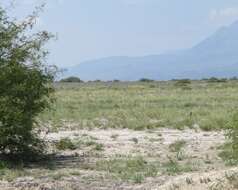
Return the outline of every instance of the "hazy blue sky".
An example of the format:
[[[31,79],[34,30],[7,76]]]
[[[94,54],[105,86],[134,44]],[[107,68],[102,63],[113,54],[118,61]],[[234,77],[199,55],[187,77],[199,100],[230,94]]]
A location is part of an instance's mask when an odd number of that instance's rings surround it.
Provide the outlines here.
[[[123,55],[132,56],[163,53],[169,50],[188,48],[210,35],[220,27],[229,24],[238,18],[238,0],[47,0],[47,7],[38,22],[38,29],[46,29],[54,33],[57,33],[59,37],[58,41],[52,42],[50,46],[51,51],[51,55],[50,59],[51,63],[61,66],[66,66],[78,64],[82,61],[92,59],[109,56],[119,56]],[[32,10],[33,6],[39,4],[40,0],[16,0],[16,8],[11,10],[11,14],[17,15],[17,17],[21,17]],[[3,4],[10,0],[0,0]]]

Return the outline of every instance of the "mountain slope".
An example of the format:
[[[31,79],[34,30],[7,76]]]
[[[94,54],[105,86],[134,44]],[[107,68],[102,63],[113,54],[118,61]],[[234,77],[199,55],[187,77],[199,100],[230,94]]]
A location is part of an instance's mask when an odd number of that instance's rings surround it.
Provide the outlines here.
[[[174,53],[141,57],[110,57],[81,63],[77,66],[68,69],[66,73],[67,76],[73,75],[79,77],[84,80],[94,80],[98,79],[103,80],[112,80],[116,79],[123,80],[137,80],[141,78],[148,78],[160,80],[166,80],[176,78],[191,78],[195,79],[215,76],[218,77],[230,77],[238,75],[238,21],[228,27],[224,27],[220,29],[214,34],[192,48]]]

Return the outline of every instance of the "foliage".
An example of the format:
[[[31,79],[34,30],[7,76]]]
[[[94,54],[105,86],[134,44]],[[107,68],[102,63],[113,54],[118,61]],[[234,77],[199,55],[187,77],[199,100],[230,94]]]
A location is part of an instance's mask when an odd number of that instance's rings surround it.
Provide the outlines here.
[[[70,150],[74,150],[77,149],[76,145],[68,138],[64,138],[62,139],[58,142],[56,144],[56,148],[59,150],[68,150],[66,149]]]
[[[210,77],[212,78],[206,79],[207,82],[214,83],[219,83],[222,82],[220,83],[227,82],[227,79],[225,78],[221,78],[221,79],[214,77]]]
[[[170,175],[174,175],[182,173],[185,173],[197,170],[196,166],[192,163],[189,162],[184,164],[180,164],[180,163],[170,158],[168,162],[163,163],[163,168],[165,169],[165,173],[169,174]]]
[[[1,153],[15,155],[21,155],[21,158],[30,158],[34,153],[43,151],[43,143],[34,132],[34,128],[36,123],[35,119],[41,111],[48,107],[51,99],[50,95],[53,91],[52,85],[50,85],[54,78],[54,74],[50,68],[45,63],[45,59],[48,53],[43,47],[52,36],[49,32],[43,31],[37,33],[33,33],[34,24],[39,12],[43,7],[39,8],[31,15],[21,22],[8,17],[6,12],[0,7],[0,70],[1,68],[0,77],[0,143],[0,149]]]
[[[238,113],[237,113],[235,114],[234,114],[231,120],[228,124],[228,128],[229,130],[227,134],[228,139],[229,137],[230,142],[229,142],[224,146],[224,150],[222,154],[220,155],[223,155],[223,159],[225,154],[226,155],[226,159],[230,159],[229,163],[230,162],[234,163],[238,163]],[[228,151],[228,155],[227,153]]]
[[[153,82],[155,80],[144,78],[143,78],[138,81],[142,82]]]
[[[191,84],[191,80],[189,79],[179,79],[181,80],[176,80],[175,85],[176,86],[186,86],[190,84]]]
[[[136,183],[140,183],[143,182],[144,178],[149,177],[155,177],[157,174],[159,170],[158,164],[148,162],[141,157],[137,157],[133,158],[127,158],[106,160],[98,161],[96,163],[95,169],[99,171],[106,171],[116,178],[118,179],[118,178],[123,180],[132,181]]]
[[[83,82],[80,78],[72,76],[61,80],[59,81],[61,82],[73,82],[78,83]]]

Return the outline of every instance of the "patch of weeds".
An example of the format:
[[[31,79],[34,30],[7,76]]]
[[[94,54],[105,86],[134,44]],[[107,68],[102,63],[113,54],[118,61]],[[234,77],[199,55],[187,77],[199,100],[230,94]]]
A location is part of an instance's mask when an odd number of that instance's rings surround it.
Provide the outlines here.
[[[183,151],[180,151],[176,153],[176,157],[178,161],[181,161],[185,159],[186,157],[186,156]]]
[[[60,172],[58,172],[53,174],[52,174],[48,177],[50,177],[54,180],[60,180],[64,177],[67,177],[68,175],[68,174]]]
[[[102,144],[97,143],[94,148],[94,150],[99,151],[103,151],[104,149],[104,145]]]
[[[0,178],[1,180],[5,180],[9,182],[11,182],[20,177],[23,177],[27,175],[28,173],[27,171],[22,168],[4,168],[6,169],[1,169],[0,172]]]
[[[218,155],[225,163],[225,164],[229,166],[233,166],[238,164],[238,159],[235,157],[234,156],[232,145],[233,144],[229,142],[227,143],[226,143],[223,145],[217,148],[221,150]]]
[[[138,184],[143,182],[144,181],[144,177],[143,174],[139,173],[134,175],[132,180],[133,182]]]
[[[229,130],[227,134],[227,136],[230,140],[230,144],[232,152],[231,152],[233,159],[237,160],[238,162],[238,113],[235,113],[228,125]]]
[[[236,112],[228,123],[227,125],[228,133],[225,135],[228,137],[229,141],[219,148],[223,149],[222,150],[219,154],[220,157],[224,160],[227,165],[237,165],[238,163],[238,111],[237,114]]]
[[[171,175],[177,174],[181,172],[180,166],[179,166],[178,162],[175,161],[171,159],[169,161],[163,164],[163,166],[166,170],[166,174],[167,172],[170,176]]]
[[[68,138],[64,138],[62,139],[58,142],[55,144],[57,149],[60,150],[74,150],[78,148],[72,141],[72,140]]]
[[[70,175],[76,176],[80,176],[82,174],[78,171],[73,171],[69,173],[71,174]]]
[[[180,152],[182,148],[186,145],[186,141],[182,140],[178,140],[173,143],[169,145],[169,148],[171,152]]]
[[[92,146],[96,144],[97,144],[97,142],[90,140],[91,141],[86,141],[84,144],[87,146]]]
[[[187,163],[183,165],[176,161],[172,159],[169,159],[169,161],[164,163],[162,166],[164,169],[165,167],[165,172],[169,175],[174,175],[186,172],[190,172],[195,170],[192,165],[191,163]]]
[[[126,158],[98,161],[96,164],[95,169],[99,171],[106,171],[111,175],[116,178],[127,181],[132,181],[135,183],[139,183],[143,182],[144,178],[149,177],[154,177],[156,176],[158,172],[158,168],[155,164],[149,163],[146,161],[141,157],[138,157],[134,158]]]

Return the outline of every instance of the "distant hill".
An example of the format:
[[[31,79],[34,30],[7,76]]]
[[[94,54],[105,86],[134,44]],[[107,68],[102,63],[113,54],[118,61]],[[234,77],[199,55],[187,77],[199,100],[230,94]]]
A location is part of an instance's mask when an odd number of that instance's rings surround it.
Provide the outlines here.
[[[238,21],[228,27],[224,27],[220,29],[214,34],[195,46],[189,49],[181,51],[165,54],[145,56],[143,57],[111,57],[95,60],[83,62],[76,66],[67,69],[66,76],[77,76],[84,80],[94,80],[98,79],[103,80],[112,80],[116,79],[123,80],[137,80],[143,78],[147,78],[159,80],[163,80],[183,78],[187,78],[196,79],[212,77],[212,76],[219,77],[229,77],[238,76]]]

